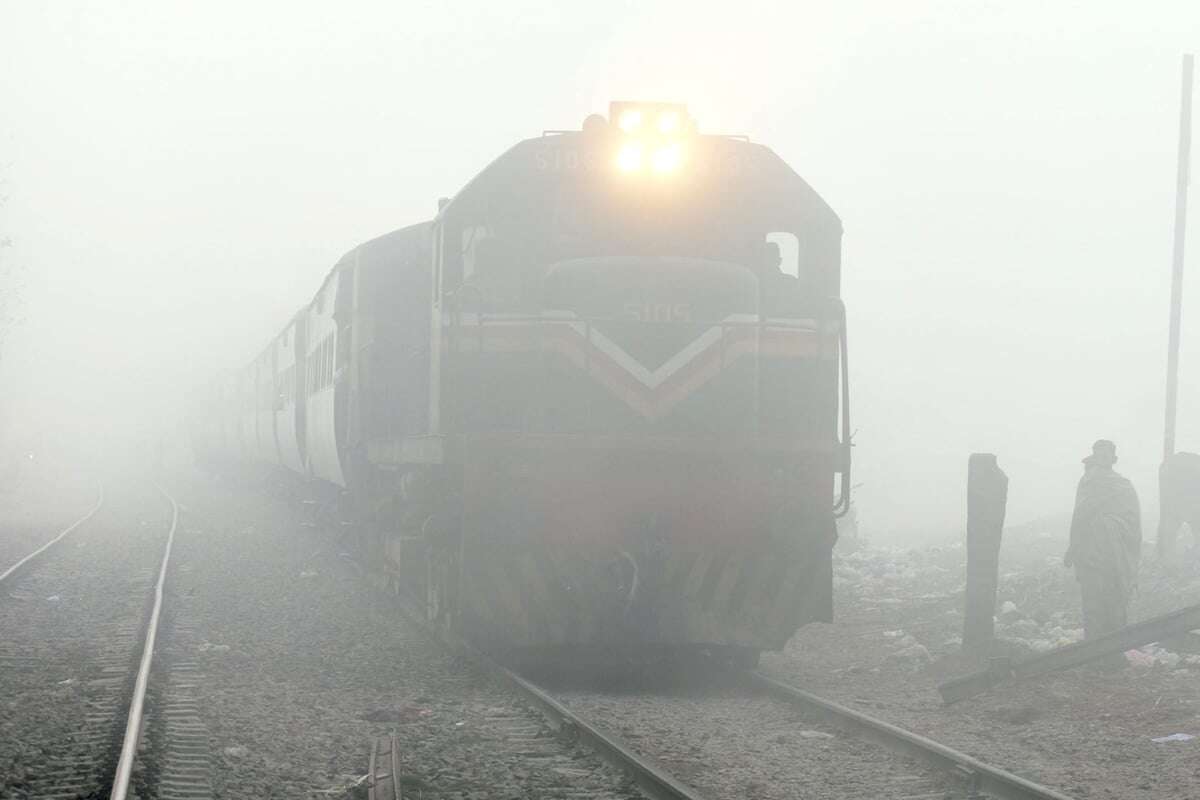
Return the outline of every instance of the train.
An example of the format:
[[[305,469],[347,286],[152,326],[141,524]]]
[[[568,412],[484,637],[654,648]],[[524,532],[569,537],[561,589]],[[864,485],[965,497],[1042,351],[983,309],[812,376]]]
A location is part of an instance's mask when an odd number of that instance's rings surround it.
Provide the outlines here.
[[[774,151],[745,137],[704,133],[681,104],[617,102],[575,130],[548,131],[513,145],[437,208],[437,215],[358,245],[337,260],[314,295],[249,364],[221,375],[204,390],[190,427],[194,454],[205,465],[265,464],[333,490],[351,517],[362,556],[379,581],[408,597],[429,622],[490,648],[513,652],[639,653],[703,649],[752,663],[762,650],[778,650],[803,624],[832,618],[832,557],[837,517],[850,508],[850,430],[846,312],[841,297],[841,221],[831,207]]]

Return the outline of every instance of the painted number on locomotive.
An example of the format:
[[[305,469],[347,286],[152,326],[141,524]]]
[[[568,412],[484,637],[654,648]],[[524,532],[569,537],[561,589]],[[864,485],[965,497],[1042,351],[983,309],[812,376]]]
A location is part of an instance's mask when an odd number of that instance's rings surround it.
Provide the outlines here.
[[[632,302],[626,304],[623,310],[627,318],[643,322],[691,322],[691,309],[689,305],[681,303]]]

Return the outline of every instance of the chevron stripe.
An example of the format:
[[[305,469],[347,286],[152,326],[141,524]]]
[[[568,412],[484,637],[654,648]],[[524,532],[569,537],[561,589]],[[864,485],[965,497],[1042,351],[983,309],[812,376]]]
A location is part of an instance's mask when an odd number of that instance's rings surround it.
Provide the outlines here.
[[[655,370],[650,370],[602,332],[567,312],[548,312],[539,319],[463,315],[459,322],[455,348],[459,353],[553,352],[587,373],[646,419],[660,418],[731,364],[748,356],[775,358],[832,357],[822,342],[821,325],[813,319],[761,319],[752,315],[731,315],[702,333]]]

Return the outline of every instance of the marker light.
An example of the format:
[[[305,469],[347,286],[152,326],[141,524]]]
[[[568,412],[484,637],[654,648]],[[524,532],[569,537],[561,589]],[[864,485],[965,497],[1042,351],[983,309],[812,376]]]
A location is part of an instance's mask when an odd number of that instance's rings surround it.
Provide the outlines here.
[[[633,133],[641,127],[643,119],[641,110],[633,108],[623,110],[618,119],[618,125],[623,132],[627,133]]]
[[[671,143],[658,148],[655,152],[652,159],[652,165],[655,172],[671,172],[677,169],[680,165],[682,161],[682,153],[681,146],[677,143]]]
[[[620,170],[625,172],[629,172],[637,170],[641,168],[643,159],[643,150],[641,144],[636,142],[630,142],[623,145],[618,152],[617,161],[617,165]]]

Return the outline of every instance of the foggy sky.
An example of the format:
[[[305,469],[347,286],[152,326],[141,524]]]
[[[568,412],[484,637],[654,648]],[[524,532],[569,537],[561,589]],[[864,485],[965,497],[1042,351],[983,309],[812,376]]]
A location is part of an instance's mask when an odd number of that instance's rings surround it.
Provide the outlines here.
[[[41,3],[0,0],[0,192],[0,236],[14,241],[0,256],[24,269],[28,320],[0,359],[0,428],[19,433],[50,424],[96,428],[168,425],[179,396],[217,369],[247,361],[312,293],[337,257],[360,241],[423,218],[510,144],[548,128],[571,128],[615,98],[685,101],[705,132],[743,133],[774,148],[832,204],[844,221],[844,294],[849,314],[856,468],[862,522],[879,539],[961,525],[967,453],[995,451],[1010,476],[1010,520],[1069,510],[1082,456],[1096,437],[1113,438],[1148,510],[1156,505],[1155,471],[1160,458],[1180,53],[1200,49],[1200,3],[1092,2],[739,3],[710,9],[688,2],[590,3]],[[1185,299],[1179,447],[1200,451],[1200,279],[1192,257]],[[1200,251],[1199,211],[1190,224],[1192,254]]]

